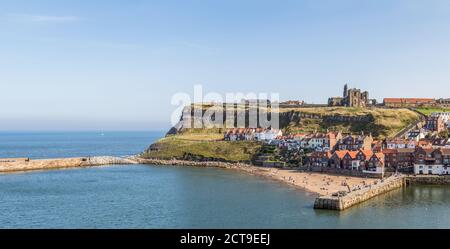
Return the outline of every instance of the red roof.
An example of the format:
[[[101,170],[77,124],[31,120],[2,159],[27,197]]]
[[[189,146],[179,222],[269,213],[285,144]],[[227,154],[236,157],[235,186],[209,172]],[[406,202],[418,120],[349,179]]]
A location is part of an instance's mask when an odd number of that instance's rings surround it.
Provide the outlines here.
[[[342,151],[335,151],[335,153],[338,157],[339,159],[343,159],[343,158],[347,153],[349,151],[345,150],[340,150]]]
[[[360,150],[361,154],[362,152],[366,158],[370,158],[373,154],[374,153],[370,150]]]
[[[408,104],[427,103],[435,103],[436,101],[435,99],[425,98],[385,98],[384,101],[384,103],[394,103],[403,104],[401,103]]]
[[[375,153],[374,156],[378,158],[380,161],[384,160],[385,157],[383,153]]]
[[[382,152],[384,154],[394,154],[398,152],[396,149],[383,149]]]
[[[348,151],[348,153],[352,159],[355,159],[358,153],[358,151]]]

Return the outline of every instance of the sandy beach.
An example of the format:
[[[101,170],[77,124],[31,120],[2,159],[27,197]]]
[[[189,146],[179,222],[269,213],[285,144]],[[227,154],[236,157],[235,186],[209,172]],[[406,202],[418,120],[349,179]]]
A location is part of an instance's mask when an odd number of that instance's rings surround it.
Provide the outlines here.
[[[334,175],[322,173],[302,172],[303,171],[284,169],[270,169],[263,174],[270,177],[307,190],[316,193],[320,195],[329,195],[336,192],[341,191],[346,191],[361,188],[365,185],[370,185],[374,183],[377,179],[366,178],[346,176]]]

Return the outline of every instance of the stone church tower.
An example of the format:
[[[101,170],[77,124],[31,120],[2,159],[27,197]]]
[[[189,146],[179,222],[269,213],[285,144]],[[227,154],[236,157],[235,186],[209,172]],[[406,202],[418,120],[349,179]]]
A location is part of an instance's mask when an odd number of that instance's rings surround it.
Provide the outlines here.
[[[343,98],[345,98],[343,99],[347,98],[348,94],[348,86],[346,83],[344,86]]]
[[[329,106],[336,106],[357,107],[365,107],[369,106],[369,93],[366,91],[363,92],[359,89],[354,88],[350,89],[349,89],[347,83],[346,85],[345,83],[342,97],[335,97],[329,98],[328,103]]]
[[[361,90],[359,89],[354,88],[352,89],[348,89],[347,85],[344,86],[344,91],[345,93],[343,97],[344,97],[343,104],[348,107],[367,107],[369,104],[369,94],[367,91],[361,92]]]

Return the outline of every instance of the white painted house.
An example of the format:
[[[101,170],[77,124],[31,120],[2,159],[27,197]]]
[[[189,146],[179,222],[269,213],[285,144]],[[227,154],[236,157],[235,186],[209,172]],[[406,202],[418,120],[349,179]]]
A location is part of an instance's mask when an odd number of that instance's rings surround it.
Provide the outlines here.
[[[277,129],[266,129],[268,130],[258,131],[253,134],[254,139],[258,141],[274,140],[278,137],[283,135],[282,131]]]
[[[427,149],[419,148],[415,153],[414,173],[420,175],[449,175],[450,169],[450,149],[441,148],[437,149],[429,148]]]
[[[410,131],[406,134],[405,138],[409,141],[413,140],[414,141],[419,142],[420,140],[425,138],[426,136],[425,132],[421,129],[422,130],[416,130]]]
[[[441,117],[444,121],[449,129],[450,127],[450,112],[436,112],[431,114],[431,117]]]
[[[386,147],[389,149],[403,149],[407,148],[411,149],[415,149],[417,145],[417,142],[414,140],[403,140],[397,139],[395,140],[387,141],[386,143]]]
[[[441,117],[444,121],[445,122],[446,122],[450,121],[450,112],[435,112],[431,114],[431,117]]]
[[[450,167],[439,164],[429,165],[419,164],[415,164],[414,167],[414,173],[418,175],[449,175],[450,171]]]

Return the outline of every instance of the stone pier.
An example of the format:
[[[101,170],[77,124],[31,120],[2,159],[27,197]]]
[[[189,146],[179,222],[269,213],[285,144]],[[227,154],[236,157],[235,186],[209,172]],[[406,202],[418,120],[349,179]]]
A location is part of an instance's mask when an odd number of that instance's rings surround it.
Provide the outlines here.
[[[25,158],[20,158],[0,159],[0,173],[23,171],[39,170],[52,169],[73,168],[80,167],[88,167],[105,165],[124,164],[137,164],[138,162],[132,158],[126,158],[107,156],[98,156],[94,157],[65,158],[49,159],[36,159],[36,160]]]
[[[396,189],[403,187],[405,184],[405,176],[392,176],[382,181],[380,180],[376,185],[372,185],[359,190],[354,191],[347,193],[343,196],[332,196],[334,195],[323,196],[316,198],[314,205],[314,209],[322,209],[337,210],[341,211],[368,200],[374,197]]]

